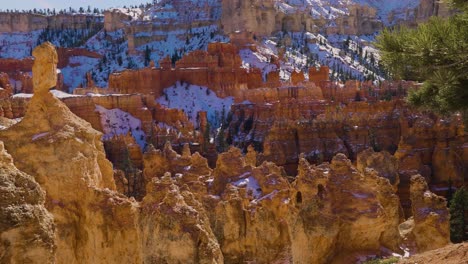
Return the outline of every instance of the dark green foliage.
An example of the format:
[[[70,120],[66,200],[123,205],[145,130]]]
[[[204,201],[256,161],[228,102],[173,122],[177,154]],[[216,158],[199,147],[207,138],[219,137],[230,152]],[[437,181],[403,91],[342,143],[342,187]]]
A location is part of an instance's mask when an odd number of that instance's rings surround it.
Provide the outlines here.
[[[147,66],[148,66],[151,60],[151,51],[149,47],[150,46],[146,46],[145,48],[144,59],[144,65]]]
[[[401,260],[397,257],[389,257],[391,258],[383,259],[375,259],[364,262],[364,264],[391,264],[398,263],[399,260]]]
[[[211,134],[211,130],[210,123],[208,122],[204,131],[203,132],[204,145],[205,151],[207,150],[207,146],[210,144]]]
[[[468,2],[460,0],[453,1],[461,11],[452,17],[445,19],[435,17],[413,29],[402,27],[393,30],[385,29],[378,38],[377,46],[381,51],[383,65],[391,74],[394,79],[403,79],[423,82],[422,87],[409,93],[408,100],[413,105],[443,114],[447,114],[459,112],[463,114],[467,122],[468,115]]]
[[[456,191],[450,203],[450,216],[451,214],[450,223],[450,235],[452,243],[459,243],[468,240],[468,191],[463,187]]]

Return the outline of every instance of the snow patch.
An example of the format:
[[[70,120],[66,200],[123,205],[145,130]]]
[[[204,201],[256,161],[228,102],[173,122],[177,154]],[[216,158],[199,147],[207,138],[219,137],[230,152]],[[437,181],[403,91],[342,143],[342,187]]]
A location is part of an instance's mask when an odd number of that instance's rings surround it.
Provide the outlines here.
[[[235,186],[242,188],[246,188],[248,190],[246,191],[251,191],[255,199],[256,199],[260,198],[262,194],[261,189],[257,181],[253,176],[249,176],[249,177],[241,179],[237,181],[232,183]],[[245,174],[242,175],[244,176],[249,175],[249,173]]]
[[[198,112],[203,111],[207,111],[207,118],[212,128],[218,128],[221,124],[222,118],[226,118],[231,106],[234,102],[233,97],[219,98],[216,93],[204,86],[190,85],[191,84],[177,82],[174,86],[164,89],[164,95],[157,99],[156,102],[169,108],[182,109],[189,118],[192,123],[196,125]]]
[[[74,97],[82,97],[82,95],[76,95],[67,93],[62,91],[56,90],[50,90],[50,91],[55,97],[60,99]],[[34,94],[20,93],[13,95],[12,98],[32,98]]]
[[[103,138],[105,140],[109,139],[116,135],[125,135],[130,132],[142,149],[146,146],[146,136],[142,129],[141,120],[136,118],[127,112],[123,111],[120,109],[107,109],[99,105],[96,105],[96,111],[99,112],[102,126],[105,134]]]

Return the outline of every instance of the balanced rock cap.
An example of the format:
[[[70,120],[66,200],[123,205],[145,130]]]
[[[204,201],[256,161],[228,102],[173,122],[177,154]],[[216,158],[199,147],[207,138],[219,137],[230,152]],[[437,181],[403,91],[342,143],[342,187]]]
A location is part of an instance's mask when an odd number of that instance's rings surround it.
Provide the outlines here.
[[[35,94],[46,93],[52,88],[56,86],[57,82],[57,70],[58,56],[55,47],[49,42],[45,42],[39,46],[34,49],[32,54],[35,58],[32,70],[33,75],[33,79],[34,91]]]

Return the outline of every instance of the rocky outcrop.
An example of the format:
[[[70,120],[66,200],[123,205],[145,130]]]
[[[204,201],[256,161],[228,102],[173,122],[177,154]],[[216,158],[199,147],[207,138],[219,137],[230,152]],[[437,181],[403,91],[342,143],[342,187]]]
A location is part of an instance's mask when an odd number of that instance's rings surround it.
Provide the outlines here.
[[[12,85],[15,93],[33,93],[33,88],[32,79],[30,75],[33,65],[33,57],[27,57],[22,59],[4,58],[0,58],[0,72],[4,72],[9,74],[14,83]],[[78,56],[97,59],[103,57],[97,53],[80,48],[64,48],[60,47],[57,48],[58,58],[58,68],[72,67],[82,66],[78,63],[70,63],[70,58]],[[77,88],[75,87],[68,87],[64,82],[64,78],[62,73],[58,73],[58,79],[56,85],[54,85],[57,90],[68,91],[68,88]]]
[[[380,177],[377,171],[368,168],[361,174],[343,154],[337,154],[330,164],[325,163],[318,166],[312,166],[302,157],[299,163],[299,174],[293,185],[295,189],[293,200],[299,211],[291,229],[293,254],[297,261],[307,263],[326,263],[332,259],[338,260],[347,255],[350,263],[352,254],[363,250],[378,251],[383,246],[396,251],[399,239],[397,226],[399,222],[399,201],[387,179]],[[372,232],[366,232],[366,226],[372,226]],[[312,252],[306,248],[315,248]],[[317,248],[317,242],[322,246]]]
[[[122,12],[118,9],[109,9],[111,10],[106,10],[104,13],[104,29],[109,32],[113,32],[122,29],[124,29],[127,24],[132,18],[131,16]]]
[[[398,163],[397,159],[389,153],[385,151],[380,152],[376,152],[371,148],[370,148],[358,153],[356,163],[357,165],[357,169],[364,173],[366,168],[370,168],[376,170],[380,177],[387,178],[394,187],[396,191],[399,184]]]
[[[450,243],[450,234],[449,221],[450,217],[445,198],[436,195],[430,191],[424,178],[420,175],[411,176],[411,187],[410,191],[411,195],[412,209],[414,220],[414,227],[412,231],[413,236],[419,251],[422,252],[443,247]]]
[[[142,202],[141,206],[144,213],[141,218],[141,225],[143,229],[142,241],[144,241],[145,249],[143,253],[145,257],[143,261],[149,263],[223,263],[223,256],[218,243],[210,227],[210,223],[200,202],[196,200],[194,195],[188,189],[180,190],[174,179],[172,179],[170,173],[167,173],[159,179],[154,177],[147,186],[147,195]]]
[[[240,149],[233,148],[219,156],[214,171],[208,165],[208,161],[197,153],[192,154],[188,145],[184,146],[180,155],[167,142],[163,150],[156,150],[150,146],[143,156],[142,175],[130,178],[147,189],[140,203],[113,190],[130,193],[130,180],[114,169],[105,157],[100,133],[74,114],[47,90],[55,84],[55,65],[57,58],[54,48],[49,44],[44,44],[34,51],[38,64],[33,67],[35,91],[22,121],[1,132],[0,136],[21,170],[34,175],[36,180],[46,192],[46,207],[53,214],[57,233],[54,242],[57,247],[56,262],[87,263],[150,262],[187,263],[234,263],[254,261],[259,263],[286,262],[325,263],[342,259],[350,255],[363,256],[376,253],[383,254],[382,248],[398,251],[399,202],[389,179],[382,177],[395,169],[393,164],[387,168],[379,164],[383,159],[370,152],[362,161],[359,171],[344,154],[335,155],[331,162],[316,166],[309,164],[304,155],[299,158],[299,174],[295,180],[290,179],[283,168],[266,161],[250,147],[245,158]],[[298,112],[290,111],[287,115],[297,117]],[[142,109],[139,104],[135,111]]]
[[[202,209],[194,206],[199,214],[194,213],[194,219],[202,219],[206,215],[223,255],[224,263],[236,263],[248,261],[255,261],[259,263],[271,263],[277,261],[287,261],[311,263],[324,263],[340,259],[348,254],[365,255],[370,252],[379,253],[382,246],[396,251],[398,247],[399,201],[388,179],[379,176],[379,172],[367,167],[364,172],[358,171],[344,155],[337,155],[331,164],[323,164],[317,167],[309,164],[305,159],[301,159],[299,174],[291,185],[284,170],[272,163],[264,162],[260,165],[256,165],[256,154],[251,147],[248,155],[243,156],[239,149],[231,148],[226,152],[219,155],[215,169],[211,170],[207,165],[207,161],[196,153],[191,155],[187,145],[179,155],[167,143],[164,150],[149,149],[144,158],[144,178],[150,179],[143,205],[151,199],[168,199],[166,188],[175,193],[183,189],[189,190],[200,204]],[[176,248],[165,247],[165,252],[173,252]],[[184,225],[180,220],[175,225]],[[367,226],[373,227],[371,232]],[[169,231],[161,230],[163,234]]]
[[[455,186],[461,186],[464,178],[464,170],[468,165],[468,159],[467,152],[465,147],[467,139],[461,120],[456,116],[448,118],[441,118],[436,116],[426,115],[406,110],[403,113],[407,116],[406,120],[402,120],[400,123],[402,135],[395,156],[398,160],[400,181],[399,191],[403,207],[407,216],[411,214],[410,196],[409,192],[410,180],[413,175],[420,174],[424,177],[430,186],[436,190],[438,195],[446,195],[450,181]]]
[[[45,193],[37,183],[32,176],[18,170],[13,163],[13,159],[5,150],[2,142],[0,142],[0,253],[0,263],[54,263],[55,259],[55,252],[56,248],[54,243],[55,227],[53,217],[45,208]]]
[[[434,250],[429,251],[419,254],[414,255],[407,259],[403,259],[398,262],[400,264],[414,264],[418,263],[433,264],[445,263],[446,264],[458,264],[466,262],[466,257],[468,253],[468,243],[463,243],[459,244],[453,244]]]

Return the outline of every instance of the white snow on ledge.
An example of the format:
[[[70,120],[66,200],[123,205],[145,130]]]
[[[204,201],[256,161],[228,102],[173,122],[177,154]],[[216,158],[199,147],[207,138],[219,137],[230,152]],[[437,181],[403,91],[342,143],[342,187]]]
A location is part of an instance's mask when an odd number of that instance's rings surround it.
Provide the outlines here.
[[[65,92],[57,90],[51,90],[50,92],[57,98],[63,99],[61,98],[78,97],[82,97],[82,95],[79,95],[69,94]],[[14,95],[13,94],[12,98],[30,98],[35,94],[19,93]]]
[[[107,109],[99,105],[96,105],[96,112],[100,113],[101,124],[103,128],[104,135],[103,139],[106,140],[111,138],[116,135],[124,135],[130,132],[142,149],[146,146],[146,136],[142,129],[141,120],[122,110],[117,108],[115,109]]]

